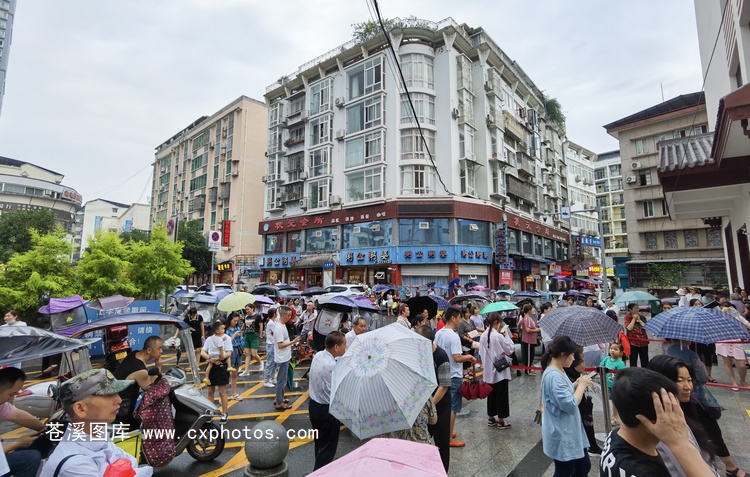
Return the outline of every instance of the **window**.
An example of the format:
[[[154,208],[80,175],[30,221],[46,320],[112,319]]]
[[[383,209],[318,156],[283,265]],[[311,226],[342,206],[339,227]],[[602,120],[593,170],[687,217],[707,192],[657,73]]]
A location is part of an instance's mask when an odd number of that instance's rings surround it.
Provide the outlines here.
[[[402,184],[401,195],[435,195],[435,174],[432,166],[404,166],[401,174]]]
[[[309,124],[311,142],[309,143],[312,146],[331,141],[332,121],[332,117],[328,115],[311,120]]]
[[[437,218],[417,218],[413,219],[399,219],[399,244],[403,246],[436,245],[446,245],[450,243],[449,232],[449,219]]]
[[[698,247],[699,243],[698,230],[690,229],[684,231],[685,245],[687,247]]]
[[[655,216],[654,211],[653,202],[651,201],[644,201],[643,204],[643,214],[644,218],[647,218]]]
[[[392,225],[393,221],[388,220],[365,222],[353,224],[347,224],[343,226],[343,248],[381,247],[390,246],[392,242]]]
[[[420,124],[435,124],[435,100],[434,96],[422,93],[410,93],[411,99],[417,114],[417,118]],[[401,98],[401,123],[415,123],[414,119],[407,95],[403,94]]]
[[[204,174],[200,176],[195,178],[190,181],[190,191],[193,191],[205,187],[207,183],[207,174]]]
[[[310,152],[310,166],[309,177],[312,178],[330,174],[330,147],[316,150]]]
[[[312,209],[328,207],[330,184],[330,179],[320,179],[309,182],[308,207]]]
[[[503,167],[500,167],[500,164],[495,161],[491,162],[492,172],[492,194],[502,194],[503,183],[505,185],[505,172]]]
[[[646,233],[644,234],[645,240],[645,248],[648,250],[654,250],[658,248],[658,244],[657,235],[656,233]]]
[[[269,116],[269,127],[273,127],[279,124],[280,121],[284,119],[283,116],[283,103],[279,101],[271,105],[268,112]]]
[[[542,238],[538,236],[534,235],[532,235],[533,242],[534,248],[534,254],[538,256],[542,256],[543,254],[543,249]]]
[[[308,230],[306,234],[306,251],[310,252],[334,250],[339,249],[337,227],[328,227],[326,228],[321,228]]]
[[[707,125],[703,124],[705,125],[696,126],[694,127],[693,132],[694,135],[698,135],[707,133]]]
[[[265,236],[265,242],[264,253],[283,253],[284,247],[284,234],[283,233],[279,234],[270,234]]]
[[[300,231],[296,232],[288,232],[287,249],[287,253],[298,253],[304,251],[304,231]]]
[[[667,204],[665,200],[661,200],[661,207],[663,217],[668,215],[668,211]]]
[[[383,197],[383,167],[379,166],[371,168],[360,170],[346,175],[346,202],[351,202]]]
[[[460,170],[461,193],[466,195],[475,196],[476,192],[475,163],[467,160],[462,160]]]
[[[195,157],[194,156],[191,166],[191,171],[194,171],[208,164],[208,157],[207,153],[204,153],[200,155]]]
[[[471,92],[472,90],[471,60],[467,57],[463,55],[459,55],[457,58],[457,87],[460,89],[464,88]]]
[[[401,131],[401,160],[412,159],[428,159],[428,155],[425,149],[424,143],[418,129],[405,129]],[[423,129],[422,132],[430,152],[435,152],[435,132]]]
[[[457,244],[465,245],[484,246],[490,246],[489,223],[482,221],[463,219],[457,219],[458,237]]]
[[[304,170],[304,153],[300,152],[286,157],[286,163],[287,161],[286,171],[288,174],[288,180],[291,182],[301,180],[301,175]]]
[[[677,131],[673,131],[673,138],[675,139],[680,138],[684,138],[686,135],[686,131],[684,130],[675,130]]]
[[[722,247],[722,242],[721,231],[718,229],[706,229],[707,237],[707,243],[709,247]]]
[[[522,253],[524,254],[531,255],[533,248],[532,239],[532,235],[528,233],[522,232],[521,233]]]
[[[296,114],[300,112],[304,109],[305,100],[305,96],[302,95],[289,101],[289,115]]]
[[[463,129],[459,131],[459,158],[466,158],[472,160],[474,159],[474,132],[472,128],[464,124]]]
[[[382,62],[382,56],[369,59],[363,63],[347,71],[347,82],[349,95],[348,99],[351,100],[370,93],[378,91],[382,88],[383,73]]]
[[[346,107],[347,117],[347,133],[354,133],[377,126],[382,125],[382,96],[368,99],[352,106]]]
[[[279,173],[278,167],[280,163],[275,157],[269,157],[267,163],[267,181],[271,181],[276,180],[277,176]],[[229,163],[231,161],[226,161]]]
[[[276,208],[276,189],[274,185],[270,185],[266,187],[266,210],[270,210]]]
[[[506,237],[507,241],[508,252],[512,254],[516,254],[520,253],[518,243],[518,234],[519,232],[513,229],[507,229]]]
[[[644,139],[639,139],[637,140],[636,141],[636,154],[639,155],[645,154],[647,152],[646,147],[646,140]]]
[[[657,146],[659,142],[667,140],[667,135],[665,134],[661,134],[657,136],[655,136],[655,144],[657,144]]]
[[[677,231],[668,231],[664,233],[664,241],[666,249],[678,249],[677,235]]]
[[[287,147],[295,145],[304,142],[305,138],[305,130],[304,126],[299,126],[289,130],[288,140],[284,143]]]
[[[548,239],[544,239],[543,242],[544,257],[553,259],[555,258],[554,251],[553,241]]]
[[[595,170],[595,178],[596,180],[605,179],[606,177],[606,170],[603,168],[599,168]]]
[[[651,185],[652,183],[651,174],[650,170],[641,170],[639,174],[640,185],[642,186]]]
[[[433,58],[420,54],[408,54],[401,56],[401,67],[408,87],[434,88],[434,75]]]
[[[311,91],[310,114],[312,115],[331,110],[331,83],[330,79],[324,79],[324,80],[312,86]]]
[[[382,161],[382,136],[380,132],[376,132],[350,140],[346,141],[346,167],[349,168]]]

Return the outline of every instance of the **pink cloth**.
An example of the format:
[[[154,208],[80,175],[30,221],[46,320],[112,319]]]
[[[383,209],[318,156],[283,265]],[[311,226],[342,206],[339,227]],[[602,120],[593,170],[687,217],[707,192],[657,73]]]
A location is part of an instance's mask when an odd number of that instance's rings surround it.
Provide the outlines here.
[[[528,316],[523,316],[525,317],[521,320],[522,332],[522,342],[529,344],[537,344],[537,337],[538,333],[530,333],[526,331],[527,328],[532,329],[536,329],[536,324],[532,318]]]
[[[16,409],[13,405],[7,402],[6,403],[0,404],[0,419],[8,419],[12,416]]]

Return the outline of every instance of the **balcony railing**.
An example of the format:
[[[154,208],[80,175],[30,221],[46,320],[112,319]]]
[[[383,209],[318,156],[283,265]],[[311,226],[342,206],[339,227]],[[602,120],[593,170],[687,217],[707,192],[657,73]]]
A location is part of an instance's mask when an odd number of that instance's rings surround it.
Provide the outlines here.
[[[531,161],[525,153],[517,153],[517,168],[519,172],[527,175],[531,177],[535,177],[535,169],[532,159]]]
[[[511,176],[507,176],[507,193],[515,196],[531,203],[536,203],[536,195],[534,189],[529,185]]]
[[[505,110],[503,112],[503,116],[505,131],[516,137],[519,140],[525,140],[525,130],[519,122],[514,118],[512,114]]]

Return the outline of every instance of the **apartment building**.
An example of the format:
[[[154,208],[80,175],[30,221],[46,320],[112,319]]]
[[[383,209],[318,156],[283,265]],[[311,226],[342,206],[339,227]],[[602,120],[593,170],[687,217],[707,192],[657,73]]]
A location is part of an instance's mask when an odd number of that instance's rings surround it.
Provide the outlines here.
[[[352,40],[312,60],[267,88],[265,97],[269,108],[264,218],[257,231],[263,235],[263,253],[258,262],[266,281],[326,285],[337,281],[404,284],[445,283],[454,276],[492,287],[504,282],[518,289],[540,287],[569,256],[569,232],[557,215],[568,195],[564,164],[562,129],[547,118],[544,95],[523,70],[498,47],[483,29],[459,25],[450,18],[437,23],[418,19],[396,20],[390,35],[410,96],[400,82],[398,69],[382,35]]]
[[[8,68],[9,54],[12,38],[12,28],[15,14],[16,0],[0,0],[0,113],[2,110],[2,106],[5,89],[5,82]]]
[[[151,205],[151,222],[184,221],[200,221],[204,232],[215,230],[221,233],[221,251],[216,253],[217,267],[214,280],[229,283],[248,282],[242,278],[258,280],[257,255],[261,250],[261,237],[256,231],[257,224],[263,219],[264,189],[261,179],[264,173],[268,111],[264,103],[245,96],[241,96],[211,115],[202,117],[157,146],[155,155]]]
[[[619,140],[624,180],[624,197],[628,247],[631,259],[627,262],[629,273],[629,286],[634,287],[648,287],[656,268],[670,267],[675,273],[680,272],[680,283],[672,284],[676,286],[687,283],[716,284],[726,280],[720,231],[709,226],[699,217],[672,220],[670,216],[673,206],[664,196],[670,189],[664,188],[656,169],[661,168],[660,145],[701,138],[708,130],[708,121],[704,96],[699,92],[676,97],[604,126],[608,133]]]
[[[624,201],[624,179],[622,173],[622,163],[619,150],[598,154],[594,167],[594,174],[597,202],[602,212],[601,220],[606,257],[607,276],[617,278],[620,287],[625,288],[629,287],[627,267],[624,263],[628,258],[628,252],[627,225]]]

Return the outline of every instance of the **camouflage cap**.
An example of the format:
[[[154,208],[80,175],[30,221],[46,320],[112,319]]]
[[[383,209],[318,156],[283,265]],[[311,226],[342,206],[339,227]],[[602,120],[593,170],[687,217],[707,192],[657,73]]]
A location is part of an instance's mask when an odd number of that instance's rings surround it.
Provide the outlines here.
[[[116,380],[110,371],[103,369],[94,369],[82,373],[61,384],[59,391],[59,401],[64,406],[69,405],[82,400],[87,397],[95,395],[102,396],[116,394],[122,391],[135,382],[132,380]]]

